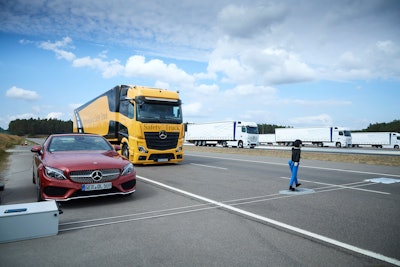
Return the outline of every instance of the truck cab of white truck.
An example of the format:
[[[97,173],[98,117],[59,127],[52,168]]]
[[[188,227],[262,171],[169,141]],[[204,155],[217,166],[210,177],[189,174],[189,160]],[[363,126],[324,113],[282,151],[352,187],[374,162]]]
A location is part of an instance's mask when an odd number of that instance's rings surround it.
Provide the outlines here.
[[[352,143],[352,139],[351,132],[348,128],[336,127],[332,127],[332,138],[331,142],[324,142],[323,145],[324,146],[347,147],[351,147]]]
[[[220,143],[225,147],[229,146],[242,148],[246,147],[249,148],[253,148],[259,144],[258,131],[258,127],[256,123],[252,122],[237,122],[236,125],[236,131],[235,140],[231,140]]]

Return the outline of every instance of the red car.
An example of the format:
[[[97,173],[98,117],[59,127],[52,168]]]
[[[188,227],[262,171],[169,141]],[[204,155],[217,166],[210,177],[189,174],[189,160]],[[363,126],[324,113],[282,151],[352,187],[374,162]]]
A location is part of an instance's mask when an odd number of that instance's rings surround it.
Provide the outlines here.
[[[136,173],[133,165],[129,160],[117,153],[118,146],[113,147],[106,139],[101,136],[92,134],[55,134],[49,136],[45,141],[42,146],[35,146],[30,150],[34,153],[33,172],[33,183],[36,184],[38,201],[45,200],[51,200],[64,201],[72,199],[121,194],[124,195],[133,193],[136,189]]]

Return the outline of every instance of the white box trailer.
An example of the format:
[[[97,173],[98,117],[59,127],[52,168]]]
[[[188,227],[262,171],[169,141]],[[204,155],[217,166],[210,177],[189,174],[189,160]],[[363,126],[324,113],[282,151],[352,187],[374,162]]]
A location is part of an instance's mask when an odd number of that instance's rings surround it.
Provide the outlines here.
[[[186,126],[185,138],[187,142],[191,142],[197,146],[206,146],[208,145],[215,146],[219,144],[225,147],[229,146],[242,148],[247,147],[253,148],[258,145],[258,125],[254,122],[228,121],[222,122],[200,123],[188,123]]]
[[[316,127],[312,128],[275,128],[275,136],[276,142],[280,145],[292,145],[296,139],[300,139],[303,144],[311,144],[323,147],[324,146],[347,147],[351,146],[352,142],[351,132],[347,128],[339,127]]]
[[[261,144],[268,145],[272,145],[276,144],[275,135],[276,134],[259,134],[259,143]]]
[[[400,133],[390,132],[359,132],[355,133],[352,133],[352,145],[355,147],[364,146],[368,146],[380,148],[386,148],[399,149],[400,145]]]

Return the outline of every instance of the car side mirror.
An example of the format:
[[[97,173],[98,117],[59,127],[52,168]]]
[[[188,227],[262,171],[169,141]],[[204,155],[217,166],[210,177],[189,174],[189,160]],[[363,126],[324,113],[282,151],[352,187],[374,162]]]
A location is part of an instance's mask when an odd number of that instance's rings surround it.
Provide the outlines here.
[[[40,155],[42,154],[42,147],[40,146],[35,146],[31,148],[31,152],[36,153]]]
[[[115,152],[116,151],[120,151],[121,149],[120,145],[114,145]]]

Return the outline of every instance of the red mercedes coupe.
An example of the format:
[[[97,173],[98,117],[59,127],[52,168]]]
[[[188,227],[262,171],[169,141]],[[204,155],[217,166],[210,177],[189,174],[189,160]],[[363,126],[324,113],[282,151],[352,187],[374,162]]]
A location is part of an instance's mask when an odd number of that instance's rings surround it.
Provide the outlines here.
[[[133,164],[127,159],[118,153],[119,147],[117,146],[113,147],[106,139],[101,136],[92,134],[55,134],[49,136],[45,141],[42,146],[36,146],[32,147],[31,152],[35,153],[33,163],[33,183],[36,184],[37,194],[37,200],[51,200],[64,201],[72,199],[122,194],[123,195],[132,194],[136,189],[136,174]]]

